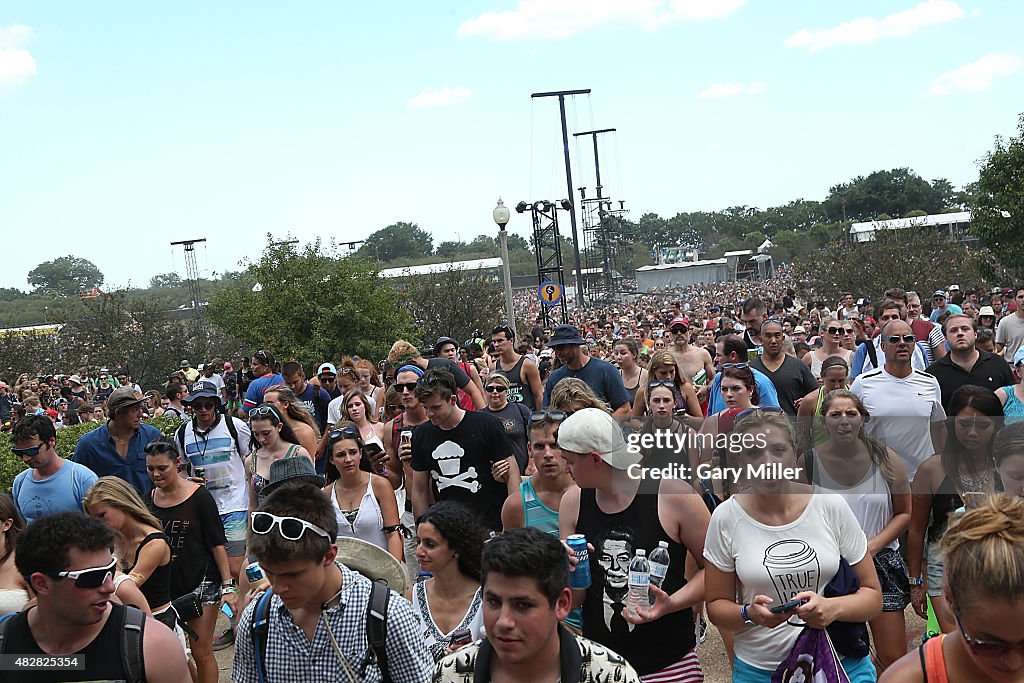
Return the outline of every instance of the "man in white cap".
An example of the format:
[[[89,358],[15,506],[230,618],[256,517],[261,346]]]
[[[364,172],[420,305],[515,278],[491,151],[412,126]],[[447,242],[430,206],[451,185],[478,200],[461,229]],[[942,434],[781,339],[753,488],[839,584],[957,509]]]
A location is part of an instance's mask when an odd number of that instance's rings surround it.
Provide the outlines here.
[[[602,409],[590,408],[575,412],[560,424],[557,440],[567,466],[576,482],[563,496],[559,510],[560,537],[581,533],[593,547],[588,559],[593,583],[587,589],[573,589],[573,607],[583,605],[583,635],[622,654],[640,675],[663,681],[703,681],[703,674],[694,649],[696,642],[692,607],[703,600],[703,547],[710,515],[701,497],[684,481],[678,478],[659,478],[656,495],[639,490],[645,479],[655,479],[642,465],[638,444],[627,444],[618,423]],[[650,591],[655,603],[648,609],[638,608],[636,616],[625,612],[629,563],[638,548],[651,552],[661,541],[667,544],[671,560],[661,589],[652,586]],[[695,558],[699,569],[688,582],[684,575],[687,551]],[[679,472],[679,477],[689,477],[690,473]]]

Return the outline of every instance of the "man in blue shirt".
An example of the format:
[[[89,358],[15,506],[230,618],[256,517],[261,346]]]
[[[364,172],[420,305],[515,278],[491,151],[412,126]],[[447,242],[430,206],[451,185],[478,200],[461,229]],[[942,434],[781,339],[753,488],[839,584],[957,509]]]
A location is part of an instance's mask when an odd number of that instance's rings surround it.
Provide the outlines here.
[[[253,354],[251,363],[253,376],[257,378],[249,384],[243,401],[242,408],[247,414],[252,410],[263,403],[264,394],[270,387],[285,383],[283,376],[275,371],[275,359],[272,353],[263,349]]]
[[[948,311],[952,314],[959,314],[963,312],[959,305],[952,303],[947,303],[947,293],[942,290],[936,290],[933,294],[933,305],[930,317],[931,323],[938,323],[941,316]]]
[[[629,418],[631,407],[628,393],[625,388],[620,374],[616,368],[608,362],[589,356],[583,352],[582,345],[586,343],[580,336],[579,329],[572,325],[564,324],[556,327],[547,345],[553,349],[562,365],[551,373],[546,383],[543,400],[545,409],[549,404],[552,390],[565,377],[575,377],[581,379],[593,390],[597,397],[609,405],[613,416],[620,422]]]
[[[53,422],[46,415],[31,415],[23,418],[15,424],[12,433],[13,453],[29,467],[16,476],[12,489],[12,496],[19,511],[28,523],[45,516],[66,511],[81,511],[84,498],[97,477],[90,469],[77,463],[65,461],[55,450],[56,432]]]
[[[108,412],[110,417],[105,424],[80,437],[73,458],[75,462],[86,466],[98,476],[117,476],[133,486],[145,500],[153,486],[147,471],[144,447],[151,441],[159,437],[160,433],[157,428],[141,422],[146,397],[129,387],[122,387],[115,390],[108,400]]]
[[[716,356],[715,360],[721,370],[726,364],[747,364],[747,343],[737,335],[725,335],[716,342]],[[777,391],[774,385],[766,375],[751,366],[759,396],[759,407],[779,407]],[[727,408],[721,393],[721,371],[716,375],[710,391],[707,415],[713,415]]]

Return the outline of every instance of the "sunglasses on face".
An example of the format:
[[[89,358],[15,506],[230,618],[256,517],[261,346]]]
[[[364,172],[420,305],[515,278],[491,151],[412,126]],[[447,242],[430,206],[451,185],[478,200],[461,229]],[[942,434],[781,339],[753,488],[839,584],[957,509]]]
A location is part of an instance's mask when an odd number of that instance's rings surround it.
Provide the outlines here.
[[[963,627],[958,609],[954,609],[954,614],[957,625],[962,635],[970,650],[978,655],[988,657],[1002,657],[1012,652],[1019,651],[1024,653],[1024,642],[1020,643],[1012,644],[1001,641],[992,641],[977,639],[968,634]]]
[[[304,520],[293,517],[282,517],[266,512],[259,511],[252,513],[250,528],[255,533],[263,535],[270,533],[276,526],[280,535],[287,540],[296,541],[300,540],[307,529],[329,540],[333,540],[328,532],[321,528]]]
[[[506,387],[499,385],[492,385],[484,387],[487,393],[497,393],[507,391]]]
[[[336,376],[330,375],[332,376],[323,376],[323,375],[319,378],[322,383],[332,383],[336,381]]]
[[[404,393],[407,389],[410,393],[414,392],[418,382],[408,382],[406,383],[396,383],[393,385],[399,392]]]
[[[540,422],[546,419],[549,419],[556,422],[560,422],[566,419],[571,413],[571,411],[550,410],[548,411],[536,411],[531,414],[530,418],[530,422]]]
[[[39,453],[44,443],[40,443],[35,446],[22,448],[12,447],[13,454],[19,457],[34,457]]]
[[[826,330],[827,333],[831,335],[839,335],[843,332],[843,328],[839,327],[828,327]]]
[[[913,344],[916,339],[915,335],[911,334],[906,335],[892,335],[885,337],[885,341],[889,344],[895,345],[900,343],[901,341],[907,344]]]
[[[215,409],[216,405],[214,402],[193,402],[192,406],[194,410],[200,410],[202,411]]]
[[[112,578],[115,572],[116,560],[112,559],[110,563],[106,566],[73,571],[64,571],[47,574],[54,578],[74,580],[76,587],[86,589],[92,589],[100,587],[106,582],[108,578]]]
[[[739,369],[747,368],[749,363],[743,362],[739,363],[724,363],[720,366],[724,369],[728,369],[732,368]]]

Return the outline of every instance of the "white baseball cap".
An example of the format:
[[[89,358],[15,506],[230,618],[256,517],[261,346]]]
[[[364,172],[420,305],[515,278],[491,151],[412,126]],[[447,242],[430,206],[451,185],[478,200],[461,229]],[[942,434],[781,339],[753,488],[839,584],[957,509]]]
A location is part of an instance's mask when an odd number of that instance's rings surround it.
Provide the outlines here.
[[[625,470],[641,461],[642,456],[639,452],[633,453],[629,451],[620,426],[608,413],[598,408],[587,408],[575,412],[562,422],[558,431],[558,447],[572,452],[583,454],[598,453],[603,461],[615,469]]]

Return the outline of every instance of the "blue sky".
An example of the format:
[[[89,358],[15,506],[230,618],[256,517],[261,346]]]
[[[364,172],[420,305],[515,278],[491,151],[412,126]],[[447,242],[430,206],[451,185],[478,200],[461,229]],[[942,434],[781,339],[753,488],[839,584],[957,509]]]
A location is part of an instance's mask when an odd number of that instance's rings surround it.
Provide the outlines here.
[[[764,207],[798,198],[822,199],[831,185],[877,169],[910,166],[927,178],[945,177],[958,186],[976,179],[978,160],[997,134],[1012,135],[1024,103],[1023,3],[1012,0],[901,0],[846,2],[751,0],[504,0],[366,3],[346,2],[75,2],[0,0],[0,230],[12,254],[0,272],[0,286],[27,288],[26,273],[40,262],[72,253],[96,262],[112,285],[145,285],[152,274],[184,269],[183,256],[169,241],[206,237],[197,259],[205,274],[238,268],[239,259],[258,257],[266,236],[355,241],[396,220],[414,221],[441,240],[495,232],[491,211],[500,195],[510,207],[520,200],[559,199],[566,194],[556,100],[530,100],[532,91],[591,88],[594,93],[567,102],[570,131],[617,127],[600,145],[605,191],[625,200],[634,217],[746,205]],[[571,143],[574,186],[594,187],[591,147]],[[526,237],[530,221],[513,213],[510,230]]]

